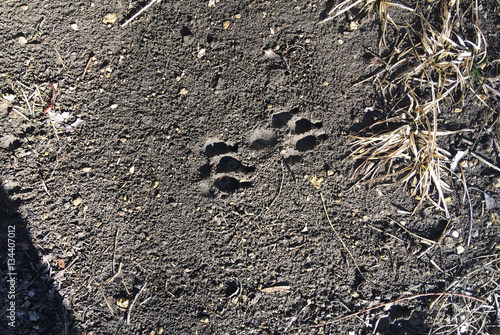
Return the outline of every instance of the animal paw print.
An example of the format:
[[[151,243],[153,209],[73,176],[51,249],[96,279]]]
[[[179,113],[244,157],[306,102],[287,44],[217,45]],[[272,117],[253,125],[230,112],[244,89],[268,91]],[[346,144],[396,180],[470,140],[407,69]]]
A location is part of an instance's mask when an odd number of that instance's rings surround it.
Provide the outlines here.
[[[239,189],[251,186],[251,183],[241,177],[254,171],[254,167],[243,164],[237,157],[238,145],[230,145],[224,142],[213,142],[215,143],[210,143],[205,146],[205,154],[207,158],[207,163],[200,167],[199,171],[202,179],[206,179],[212,176],[213,172],[213,186],[220,191],[225,192],[233,192]],[[208,192],[213,193],[211,189]]]
[[[257,129],[249,137],[250,146],[254,149],[261,150],[279,145],[281,155],[287,163],[295,163],[300,161],[304,153],[311,150],[322,140],[326,139],[327,135],[321,132],[322,122],[318,121],[313,121],[301,116],[297,108],[287,112],[273,114],[271,122],[272,129]],[[212,195],[218,190],[225,193],[234,192],[239,189],[251,186],[251,182],[247,181],[248,175],[254,171],[255,167],[244,164],[238,157],[238,144],[231,145],[220,141],[214,141],[205,145],[204,149],[207,162],[199,168],[200,177],[204,180],[208,180],[208,183],[202,182],[202,192]]]
[[[255,136],[251,142],[254,149],[260,149],[264,147],[278,143],[282,149],[281,154],[286,161],[290,163],[295,163],[300,161],[304,153],[313,149],[321,141],[329,137],[321,131],[323,125],[321,121],[312,121],[305,117],[301,116],[298,108],[295,108],[288,112],[282,112],[272,115],[271,125],[278,133],[278,139],[269,136],[269,130],[260,130],[261,136]]]

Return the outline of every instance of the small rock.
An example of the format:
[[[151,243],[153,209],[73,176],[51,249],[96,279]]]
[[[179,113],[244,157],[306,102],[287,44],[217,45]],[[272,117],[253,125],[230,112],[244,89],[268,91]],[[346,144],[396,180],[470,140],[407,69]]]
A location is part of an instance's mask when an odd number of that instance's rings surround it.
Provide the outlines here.
[[[182,88],[179,92],[180,95],[186,95],[188,92],[189,91],[185,88]]]
[[[18,39],[18,43],[23,46],[26,45],[28,41],[27,41],[26,37],[22,36],[21,35]]]
[[[497,206],[495,199],[491,196],[485,192],[484,195],[486,207],[486,209],[491,210],[491,209],[495,209]]]
[[[79,29],[77,24],[76,23],[72,23],[70,26],[74,31],[78,31]]]
[[[75,206],[79,206],[82,202],[82,198],[80,197],[75,198],[73,201],[73,205]]]
[[[216,3],[219,3],[219,0],[209,0],[208,6],[212,8],[215,7]]]
[[[104,24],[112,24],[116,22],[117,20],[117,14],[115,13],[109,13],[104,16],[103,21]]]
[[[457,246],[457,254],[459,255],[464,253],[465,252],[465,248],[462,246]]]
[[[351,30],[355,30],[359,29],[360,26],[358,22],[356,21],[352,21],[349,23],[349,27]]]
[[[24,11],[28,10],[29,6],[28,8],[28,5],[24,4],[25,5],[21,5],[20,8]]]
[[[224,21],[223,23],[223,27],[224,31],[226,28],[227,30],[231,22],[229,21]]]
[[[492,183],[495,188],[499,188],[500,186],[500,176],[496,176],[498,177],[494,177],[492,180]]]

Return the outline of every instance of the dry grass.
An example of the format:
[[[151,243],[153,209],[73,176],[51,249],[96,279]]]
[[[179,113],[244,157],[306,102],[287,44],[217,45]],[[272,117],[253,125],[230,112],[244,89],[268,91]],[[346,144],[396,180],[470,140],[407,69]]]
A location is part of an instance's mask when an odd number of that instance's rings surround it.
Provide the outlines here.
[[[421,13],[415,13],[415,23],[407,23],[404,34],[399,37],[390,53],[384,61],[385,67],[371,78],[379,87],[386,101],[395,101],[392,113],[395,117],[378,122],[372,126],[386,124],[388,130],[369,136],[351,136],[352,158],[363,161],[353,175],[362,182],[370,183],[386,178],[396,178],[396,182],[401,182],[412,187],[412,194],[419,197],[418,209],[424,200],[428,200],[449,217],[449,212],[445,200],[450,188],[443,180],[447,173],[446,165],[449,161],[450,154],[438,145],[438,138],[452,133],[439,130],[438,120],[442,107],[454,104],[462,104],[465,97],[470,91],[474,91],[473,86],[482,80],[481,70],[484,66],[487,52],[486,41],[477,24],[465,24],[464,19],[467,15],[477,18],[477,7],[471,6],[463,13],[458,0],[450,10],[446,1],[441,3],[440,19],[432,23]],[[387,14],[389,3],[384,5],[385,24],[393,22]]]

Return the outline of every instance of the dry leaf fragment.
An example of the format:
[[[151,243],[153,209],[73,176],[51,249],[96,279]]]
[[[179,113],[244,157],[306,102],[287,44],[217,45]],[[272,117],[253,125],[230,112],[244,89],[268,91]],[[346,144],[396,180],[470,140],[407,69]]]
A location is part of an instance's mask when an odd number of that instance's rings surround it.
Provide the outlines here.
[[[13,100],[17,97],[14,94],[6,93],[2,95],[3,98],[9,102],[15,101]]]
[[[266,293],[283,292],[289,292],[290,290],[290,286],[272,286],[274,287],[269,287],[261,289],[260,291]]]
[[[314,173],[310,178],[309,180],[313,185],[315,188],[319,190],[321,187],[321,185],[324,180],[324,178],[318,178]]]
[[[125,309],[128,308],[129,304],[129,300],[126,298],[121,297],[119,298],[118,298],[116,302],[118,306]]]

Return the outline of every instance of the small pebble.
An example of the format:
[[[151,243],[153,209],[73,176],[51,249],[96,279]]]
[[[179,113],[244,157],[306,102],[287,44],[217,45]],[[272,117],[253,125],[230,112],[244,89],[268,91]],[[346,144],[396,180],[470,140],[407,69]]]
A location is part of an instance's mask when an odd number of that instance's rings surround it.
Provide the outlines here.
[[[22,36],[21,35],[18,39],[18,43],[23,46],[27,44],[27,40],[26,37]]]
[[[108,24],[108,23],[111,24],[115,23],[117,20],[117,14],[115,13],[109,13],[105,15],[103,19],[103,23]]]
[[[464,247],[462,246],[457,246],[457,254],[460,255],[464,253],[465,251]]]
[[[452,230],[451,234],[453,238],[457,238],[461,235],[460,234],[457,230],[453,229],[455,230]]]
[[[80,197],[75,198],[73,201],[73,205],[75,206],[79,206],[82,202],[82,198]]]

